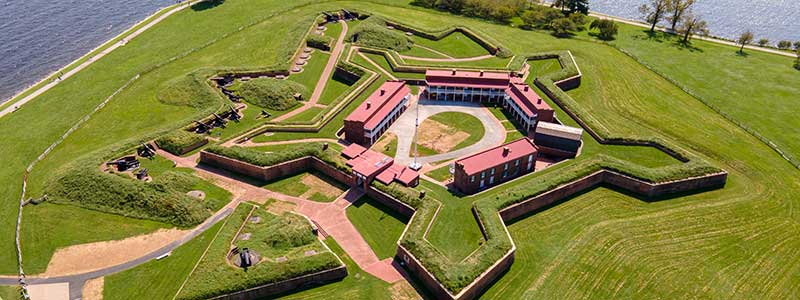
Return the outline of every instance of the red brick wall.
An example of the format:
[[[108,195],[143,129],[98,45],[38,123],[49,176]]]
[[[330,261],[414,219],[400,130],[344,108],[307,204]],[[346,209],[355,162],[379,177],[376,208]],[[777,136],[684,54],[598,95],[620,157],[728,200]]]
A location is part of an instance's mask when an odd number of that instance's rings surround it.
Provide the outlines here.
[[[727,179],[727,173],[723,172],[697,177],[656,184],[650,183],[612,171],[601,170],[547,192],[530,198],[499,211],[503,221],[507,222],[518,218],[530,212],[575,194],[603,183],[607,183],[634,193],[650,198],[676,193],[702,189],[722,188],[725,184]]]
[[[345,184],[352,185],[354,182],[354,177],[337,169],[314,157],[309,156],[267,167],[261,167],[233,159],[204,151],[200,152],[200,162],[214,167],[266,181],[294,175],[311,170],[316,170],[332,178]]]
[[[394,211],[410,219],[415,212],[413,208],[378,190],[370,186],[366,191],[366,195],[375,200],[388,207]]]
[[[364,135],[365,133],[363,128],[364,124],[363,122],[344,121],[344,125],[345,139],[351,142],[367,147],[369,146],[365,140]]]

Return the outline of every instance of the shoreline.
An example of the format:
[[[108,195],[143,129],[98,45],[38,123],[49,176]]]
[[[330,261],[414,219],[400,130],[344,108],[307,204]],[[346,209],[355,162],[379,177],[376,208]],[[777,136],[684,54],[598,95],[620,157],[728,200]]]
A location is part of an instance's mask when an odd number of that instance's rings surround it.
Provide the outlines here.
[[[21,101],[17,98],[23,97],[26,93],[30,93],[34,90],[43,85],[48,84],[47,81],[53,82],[58,80],[58,74],[65,74],[96,56],[101,54],[103,50],[107,49],[124,40],[128,36],[136,32],[136,29],[145,25],[153,21],[170,10],[178,7],[188,2],[186,0],[179,3],[168,5],[157,10],[116,35],[90,50],[81,56],[61,67],[32,84],[22,89],[0,102],[0,117],[4,116],[8,112],[4,112],[15,103]]]

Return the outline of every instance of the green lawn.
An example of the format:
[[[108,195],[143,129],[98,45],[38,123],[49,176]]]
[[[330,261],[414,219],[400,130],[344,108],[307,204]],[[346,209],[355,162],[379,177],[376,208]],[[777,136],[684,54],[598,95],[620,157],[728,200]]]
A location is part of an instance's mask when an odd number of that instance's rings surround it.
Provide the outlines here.
[[[45,204],[26,206],[23,212],[23,220],[27,220],[26,230],[21,231],[22,248],[24,255],[26,273],[33,274],[44,272],[55,250],[59,248],[77,244],[123,239],[131,236],[151,233],[159,229],[171,227],[167,224],[151,221],[139,220],[98,212],[69,205],[43,203]]]
[[[159,260],[154,260],[125,271],[107,276],[104,278],[103,298],[108,300],[147,299],[172,299],[201,256],[217,233],[222,227],[222,221],[190,241],[173,251],[169,257]]]
[[[405,51],[401,52],[402,55],[414,57],[433,58],[441,59],[444,58],[448,58],[448,57],[436,52],[432,51],[428,48],[424,48],[417,45],[413,45],[410,49]]]
[[[296,197],[300,197],[305,195],[307,199],[320,202],[332,202],[348,188],[348,187],[320,173],[314,172],[304,172],[302,173],[273,181],[263,186],[265,189],[284,194]]]
[[[373,147],[372,149],[380,152],[390,157],[395,157],[396,154],[398,141],[396,136],[392,134],[386,133],[379,140]],[[378,145],[384,145],[378,149],[377,147]]]
[[[529,71],[531,76],[535,77],[537,76],[554,73],[562,69],[558,59],[544,59],[540,60],[532,60],[527,62],[531,66]]]
[[[7,300],[13,300],[22,299],[19,288],[18,286],[0,286],[0,299]]]
[[[310,107],[304,111],[285,120],[285,122],[311,122],[312,120],[323,112],[324,108],[316,107]]]
[[[358,230],[376,254],[379,259],[394,257],[397,249],[397,242],[408,220],[403,216],[398,214],[387,207],[365,195],[345,210],[348,218]]]
[[[417,79],[424,79],[425,75],[424,73],[395,72],[391,67],[391,66],[384,56],[382,55],[370,53],[361,53],[365,56],[370,60],[376,63],[384,70],[390,73],[394,76],[398,78]],[[379,72],[373,65],[365,61],[362,62],[363,58],[358,55],[359,54],[354,54],[352,59],[361,65],[369,69]]]
[[[568,92],[580,107],[591,112],[587,121],[598,129],[628,138],[662,138],[731,172],[725,189],[677,196],[658,202],[644,202],[634,197],[603,188],[594,189],[510,226],[518,248],[513,268],[488,291],[484,298],[646,298],[788,299],[800,294],[797,276],[800,233],[798,203],[800,173],[766,145],[700,102],[712,103],[736,121],[761,132],[789,153],[798,153],[795,99],[800,85],[798,72],[790,68],[791,58],[747,51],[748,55],[735,55],[736,48],[696,41],[693,48],[682,47],[663,37],[648,38],[641,29],[623,25],[614,44],[671,79],[660,76],[629,56],[582,33],[571,39],[556,39],[546,32],[528,31],[414,7],[387,6],[365,2],[337,2],[303,6],[310,1],[230,0],[215,8],[200,11],[183,10],[1,120],[4,143],[0,143],[0,194],[6,195],[0,215],[0,273],[15,273],[14,224],[25,166],[82,117],[136,74],[143,74],[59,146],[30,174],[31,197],[40,195],[45,182],[63,166],[84,155],[103,156],[115,146],[186,125],[188,121],[209,114],[208,110],[164,105],[154,95],[164,82],[203,67],[249,67],[282,64],[319,11],[340,8],[344,5],[434,31],[457,23],[487,33],[516,53],[570,49],[584,75],[581,87]],[[549,175],[603,153],[650,166],[676,163],[649,149],[601,146],[586,134],[582,157],[473,197],[460,198],[433,184],[423,181],[420,188],[444,205],[429,231],[428,240],[450,259],[459,262],[484,242],[470,208],[475,201],[519,193]],[[22,233],[27,273],[42,271],[56,247],[102,240],[116,239],[154,231],[164,225],[60,205],[25,206]],[[354,269],[346,280],[286,297],[295,298],[389,298],[388,285]],[[263,139],[288,140],[303,137],[332,137],[347,112],[343,112],[319,133],[277,134]],[[141,298],[163,298],[175,284],[162,279],[164,286],[148,286]],[[132,293],[141,280],[116,281],[118,293]],[[570,126],[575,123],[557,108],[558,117]],[[678,87],[676,83],[703,99],[697,99]],[[364,96],[346,108],[351,111]]]
[[[417,36],[411,36],[415,44],[424,46],[446,54],[452,57],[458,58],[477,57],[475,56],[489,55],[489,52],[479,44],[467,36],[460,32],[454,32],[437,41]]]
[[[431,170],[425,174],[436,180],[440,182],[445,182],[453,177],[451,173],[450,172],[450,167],[449,165],[445,165],[434,170]]]
[[[318,102],[319,104],[328,105],[334,105],[338,104],[337,100],[341,100],[340,96],[348,93],[356,87],[356,85],[349,85],[345,83],[334,78],[330,78]]]

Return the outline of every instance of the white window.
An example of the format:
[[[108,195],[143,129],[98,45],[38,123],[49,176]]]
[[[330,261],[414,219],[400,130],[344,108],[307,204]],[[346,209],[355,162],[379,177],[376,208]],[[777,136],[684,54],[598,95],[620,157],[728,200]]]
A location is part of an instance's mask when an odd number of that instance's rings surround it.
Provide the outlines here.
[[[485,171],[484,171],[482,172],[481,173],[481,179],[485,178]]]
[[[474,175],[470,177],[470,182],[475,182],[475,176]]]
[[[491,175],[494,175],[495,174],[495,170],[493,167],[490,172]]]
[[[517,159],[516,161],[515,159],[515,167],[518,166],[519,166],[520,160],[521,159]]]
[[[509,163],[505,163],[504,166],[504,170],[508,170],[509,165],[507,164]]]

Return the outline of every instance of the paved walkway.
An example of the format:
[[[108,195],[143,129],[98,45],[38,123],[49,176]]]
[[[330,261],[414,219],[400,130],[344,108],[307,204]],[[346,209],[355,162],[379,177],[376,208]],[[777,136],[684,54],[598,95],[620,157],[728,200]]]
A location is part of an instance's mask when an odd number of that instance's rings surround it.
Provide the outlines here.
[[[144,25],[140,28],[109,47],[101,51],[78,66],[62,74],[59,79],[54,80],[37,89],[32,93],[10,105],[0,112],[0,117],[13,112],[17,109],[55,86],[62,81],[72,76],[113,51],[114,50],[127,44],[126,43],[173,14],[186,8],[196,1],[190,1],[186,3],[182,3],[176,7]]]
[[[405,113],[387,130],[398,137],[398,143],[395,161],[402,165],[407,165],[414,161],[409,152],[413,149],[414,132],[416,113],[417,106],[419,106],[419,117],[420,123],[429,117],[439,113],[452,111],[466,113],[478,118],[484,126],[485,133],[482,139],[473,145],[451,152],[418,158],[418,161],[424,164],[438,161],[454,159],[492,147],[500,145],[506,140],[506,130],[500,122],[486,108],[479,104],[466,102],[421,100],[416,102],[412,100],[412,103]]]
[[[312,107],[316,107],[317,103],[323,92],[337,64],[338,59],[344,48],[344,41],[348,31],[348,27],[346,21],[339,21],[342,25],[342,31],[339,36],[334,47],[331,52],[329,59],[309,99],[303,106],[288,113],[275,118],[272,120],[276,122],[284,120],[301,113],[306,110]]]

